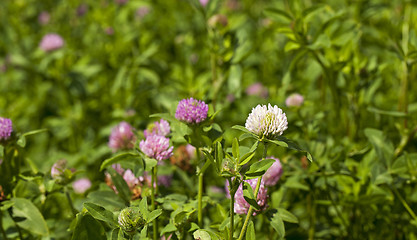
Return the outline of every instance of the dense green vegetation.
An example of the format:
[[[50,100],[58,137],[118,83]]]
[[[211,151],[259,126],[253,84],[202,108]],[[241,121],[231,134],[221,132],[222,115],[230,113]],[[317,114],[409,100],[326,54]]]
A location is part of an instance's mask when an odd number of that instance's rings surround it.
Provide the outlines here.
[[[231,239],[229,218],[230,202],[224,190],[227,179],[258,177],[259,169],[273,164],[266,159],[255,165],[264,156],[264,142],[269,144],[265,155],[281,159],[283,173],[277,184],[268,188],[267,207],[249,220],[245,239],[345,239],[417,239],[417,151],[417,87],[414,81],[417,71],[417,3],[404,0],[319,1],[305,0],[294,1],[210,0],[207,5],[196,0],[147,1],[143,0],[70,0],[1,0],[0,5],[0,117],[12,119],[14,132],[8,141],[0,141],[0,211],[1,239],[121,239],[132,237],[119,229],[118,216],[124,207],[135,206],[143,213],[143,226],[132,238],[137,239],[154,238],[156,220],[159,225],[158,234],[173,239]],[[142,132],[161,117],[171,124],[170,146],[174,146],[174,156],[158,169],[157,176],[170,176],[169,185],[158,186],[155,199],[151,200],[153,185],[138,184],[133,191],[110,164],[119,163],[125,169],[131,169],[136,178],[149,178],[156,161],[142,152],[138,143],[146,137]],[[276,142],[268,142],[249,134],[242,128],[252,109],[269,103],[282,109],[288,120],[288,128]],[[199,125],[184,124],[174,118],[179,100],[191,98],[202,100],[209,105],[208,119]],[[134,149],[113,150],[108,144],[112,129],[123,120],[133,126],[136,140]],[[64,158],[68,163],[59,180],[51,175],[52,165]],[[239,238],[246,214],[234,214],[234,240]],[[77,192],[73,181],[86,178],[93,184],[86,191]],[[195,173],[205,170],[201,209],[198,204],[199,178]],[[300,93],[304,99],[300,106],[291,106],[285,100],[294,93]],[[61,38],[63,45],[55,38],[52,45],[42,42],[44,37],[52,32]],[[254,152],[252,159],[241,166],[233,161],[245,155]],[[201,155],[189,156],[184,149],[190,142]],[[108,186],[110,174],[116,191]]]

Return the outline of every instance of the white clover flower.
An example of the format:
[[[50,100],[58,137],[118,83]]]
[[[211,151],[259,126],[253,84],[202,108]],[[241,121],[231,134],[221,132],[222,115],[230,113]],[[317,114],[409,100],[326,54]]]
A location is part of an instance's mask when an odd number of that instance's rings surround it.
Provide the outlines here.
[[[274,105],[273,108],[269,103],[268,106],[264,105],[258,105],[254,108],[253,108],[246,121],[245,126],[249,131],[257,135],[261,138],[265,137],[269,139],[272,139],[282,134],[288,127],[287,117],[283,111],[278,106]]]

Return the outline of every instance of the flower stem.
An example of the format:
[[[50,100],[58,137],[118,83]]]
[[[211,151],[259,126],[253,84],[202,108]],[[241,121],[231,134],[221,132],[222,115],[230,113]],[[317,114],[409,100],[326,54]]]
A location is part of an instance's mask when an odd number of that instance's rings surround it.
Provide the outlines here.
[[[328,196],[334,208],[335,208],[336,214],[341,221],[342,224],[346,232],[348,230],[348,226],[340,211],[337,206],[336,203],[331,195],[330,191],[330,187],[328,183],[327,176],[323,174],[327,191]]]
[[[155,210],[155,196],[157,192],[157,184],[158,186],[157,179],[157,166],[156,166],[152,168],[152,174],[151,186],[152,184],[151,191],[151,209],[152,211]],[[156,240],[158,239],[158,223],[156,219],[154,219],[153,222],[153,239]]]
[[[246,229],[248,225],[250,218],[253,212],[253,208],[254,207],[250,206],[248,212],[246,216],[245,221],[240,233],[238,240],[242,240],[245,234]],[[258,179],[254,194],[256,200],[257,200],[257,196],[260,188],[262,178],[262,174]],[[267,151],[267,144],[266,142],[262,142],[264,143],[264,148],[263,159],[267,158],[266,157]]]
[[[200,156],[199,147],[196,147],[197,165],[198,179],[198,224],[200,227],[204,227],[201,225],[203,224],[202,217],[202,203],[203,185],[203,174],[200,170],[199,163],[200,165]]]
[[[70,195],[68,190],[66,186],[65,185],[64,190],[65,194],[69,205],[71,209],[73,216],[76,217],[77,213],[77,211],[74,206]]]
[[[234,210],[235,192],[237,191],[232,191],[233,187],[232,183],[233,183],[232,179],[230,178],[228,179],[229,183],[230,201],[230,232],[229,239],[232,240],[233,240],[234,226]]]
[[[408,114],[408,100],[409,78],[409,66],[407,62],[408,53],[409,35],[410,28],[409,24],[411,15],[411,9],[408,3],[404,7],[404,17],[402,29],[402,41],[401,45],[402,51],[404,55],[404,59],[402,63],[402,70],[403,72],[400,84],[400,91],[398,105],[399,111],[403,111],[406,114]],[[407,128],[407,118],[404,118],[404,127]]]
[[[399,199],[404,208],[405,208],[412,218],[417,221],[417,217],[413,210],[410,207],[404,199],[400,194],[397,189],[393,185],[392,190],[394,193]]]
[[[313,240],[314,238],[315,232],[316,214],[316,209],[313,195],[311,192],[308,197],[308,208],[310,213],[310,219],[308,235],[309,236],[308,238],[309,240]]]

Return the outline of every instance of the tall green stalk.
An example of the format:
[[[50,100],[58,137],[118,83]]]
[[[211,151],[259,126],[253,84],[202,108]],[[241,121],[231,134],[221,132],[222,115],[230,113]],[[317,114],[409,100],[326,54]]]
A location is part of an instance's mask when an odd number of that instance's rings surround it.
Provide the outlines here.
[[[76,217],[77,213],[78,213],[74,206],[69,192],[66,186],[65,185],[64,190],[65,194],[69,205],[71,209],[73,216],[74,217]]]
[[[401,45],[403,54],[404,54],[404,59],[402,63],[402,76],[400,85],[400,89],[398,105],[399,111],[403,111],[406,114],[408,114],[408,104],[409,72],[409,67],[407,62],[408,58],[408,53],[409,33],[410,29],[409,25],[411,14],[411,9],[408,3],[404,8],[404,17],[402,29],[402,41]],[[404,120],[404,127],[407,128],[407,117]]]
[[[392,188],[391,188],[394,193],[398,198],[403,206],[414,220],[417,221],[417,216],[408,204],[401,195],[395,187],[396,186],[392,186]]]
[[[246,216],[245,221],[239,236],[238,240],[242,240],[245,234],[250,218],[252,215],[253,211],[253,207],[251,205]],[[262,177],[262,175],[258,178],[257,183],[254,195],[255,196],[255,200],[257,200],[258,193],[260,188]],[[267,150],[267,144],[266,142],[262,142],[264,143],[264,147],[263,160],[266,158]]]
[[[342,224],[345,229],[344,231],[348,231],[348,225],[342,215],[342,214],[338,208],[336,204],[336,203],[331,195],[330,191],[330,187],[328,183],[327,177],[328,176],[323,173],[324,178],[326,187],[326,191],[333,207],[335,208],[336,214],[341,221]]]
[[[228,179],[229,183],[230,201],[230,228],[229,239],[232,240],[233,240],[234,226],[234,209],[235,195],[236,191],[233,190],[233,187],[232,182],[233,182],[231,178]]]
[[[309,236],[308,238],[309,240],[313,240],[314,238],[315,232],[316,214],[316,209],[314,201],[314,198],[312,193],[310,193],[308,197],[308,207],[310,214],[310,219],[308,235]]]
[[[196,147],[197,165],[198,179],[198,225],[203,228],[202,223],[203,223],[202,218],[202,203],[203,185],[203,174],[200,170],[199,163],[200,165],[200,158],[199,147]]]
[[[152,168],[152,176],[151,185],[152,183],[151,192],[151,209],[152,211],[155,210],[155,196],[157,192],[158,181],[157,180],[157,166],[156,166]],[[158,224],[157,219],[154,219],[153,222],[153,239],[156,240],[158,239]]]

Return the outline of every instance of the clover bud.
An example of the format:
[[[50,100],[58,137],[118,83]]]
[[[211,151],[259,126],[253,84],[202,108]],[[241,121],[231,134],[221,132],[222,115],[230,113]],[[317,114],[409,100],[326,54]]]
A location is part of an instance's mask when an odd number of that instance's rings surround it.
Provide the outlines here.
[[[134,207],[128,207],[123,209],[120,213],[118,217],[118,221],[119,225],[124,232],[128,234],[134,234],[136,231],[144,226],[146,222],[139,210],[138,208]]]

